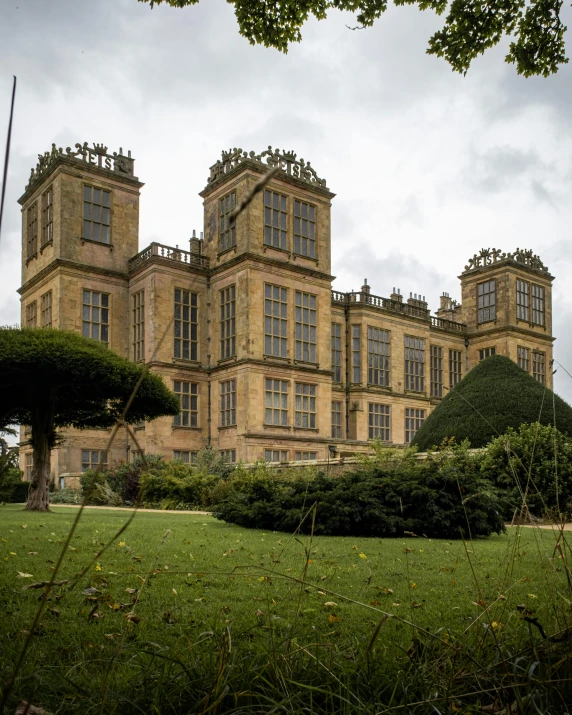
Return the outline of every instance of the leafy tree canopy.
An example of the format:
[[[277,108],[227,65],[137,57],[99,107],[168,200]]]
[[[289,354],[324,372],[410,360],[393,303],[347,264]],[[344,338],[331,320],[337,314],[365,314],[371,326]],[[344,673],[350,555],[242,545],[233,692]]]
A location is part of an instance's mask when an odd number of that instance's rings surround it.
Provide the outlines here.
[[[466,73],[475,58],[507,36],[511,39],[506,61],[515,64],[518,73],[525,76],[538,75],[548,76],[557,72],[560,66],[569,62],[565,54],[564,35],[567,29],[560,20],[561,0],[504,0],[494,3],[488,3],[481,0],[393,0],[396,6],[417,4],[420,10],[431,9],[439,15],[446,15],[443,27],[430,38],[427,53],[444,58],[456,72]],[[253,44],[260,44],[286,52],[290,44],[302,40],[301,28],[311,14],[320,20],[325,18],[330,10],[335,9],[357,13],[358,28],[370,27],[387,9],[389,0],[228,0],[234,7],[240,33]],[[164,2],[173,7],[181,8],[196,4],[200,0],[138,0],[154,6]]]
[[[162,415],[177,414],[179,409],[177,397],[167,389],[161,377],[118,355],[102,344],[71,332],[42,328],[0,328],[0,426],[16,423],[31,425],[31,442],[33,449],[33,463],[27,509],[47,510],[49,505],[50,451],[56,444],[56,428],[67,426],[79,428],[105,428],[113,426],[128,405],[125,422],[150,420]]]
[[[546,425],[555,425],[560,432],[572,436],[572,407],[518,366],[509,358],[502,356],[492,356],[479,363],[442,400],[415,435],[412,445],[424,451],[442,443],[445,439],[454,437],[458,443],[467,439],[473,448],[483,447],[491,440],[507,431],[510,426],[517,430],[522,424],[537,422]]]
[[[142,367],[118,355],[102,344],[68,331],[39,328],[0,328],[0,424],[33,424],[33,411],[39,406],[49,404],[53,415],[53,427],[107,428],[115,423],[142,374]],[[161,377],[152,373],[146,373],[126,416],[126,421],[131,423],[152,419],[165,414],[178,414],[178,400],[166,387]]]

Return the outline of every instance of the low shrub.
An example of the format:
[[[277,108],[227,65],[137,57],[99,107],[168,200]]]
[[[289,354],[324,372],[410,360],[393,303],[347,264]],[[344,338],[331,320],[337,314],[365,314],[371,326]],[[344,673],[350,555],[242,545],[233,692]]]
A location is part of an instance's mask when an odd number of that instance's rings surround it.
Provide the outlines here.
[[[50,494],[50,504],[82,504],[82,497],[80,492],[75,489],[65,488],[54,492],[55,493]]]
[[[11,503],[19,503],[27,501],[29,488],[29,483],[22,480],[22,472],[18,469],[14,467],[10,467],[0,471],[0,502]]]
[[[177,460],[165,461],[161,455],[147,455],[135,459],[132,463],[122,462],[107,470],[98,472],[89,471],[81,476],[81,488],[83,496],[87,491],[89,504],[114,506],[123,505],[133,505],[138,500],[141,507],[168,509],[208,509],[229,494],[228,478],[234,472],[234,466],[226,463],[222,458],[219,452],[208,447],[198,452],[196,464],[189,464]]]
[[[448,454],[440,452],[430,457],[425,463],[414,465],[406,459],[398,469],[381,469],[375,465],[332,479],[319,475],[311,480],[288,481],[269,477],[234,480],[231,494],[215,508],[215,517],[245,527],[292,532],[298,528],[302,519],[313,504],[317,503],[316,519],[312,528],[312,519],[307,518],[299,529],[305,534],[313,529],[316,535],[345,535],[350,536],[400,537],[408,532],[429,537],[449,539],[492,535],[506,530],[501,517],[497,490],[480,473],[478,461],[470,458],[466,444],[459,447],[448,446]]]
[[[491,441],[487,447],[482,460],[482,473],[502,489],[502,507],[505,518],[511,519],[516,512],[524,511],[523,517],[527,511],[534,516],[541,517],[551,514],[572,513],[572,439],[551,426],[534,423],[521,425],[518,430],[510,428],[502,435]]]

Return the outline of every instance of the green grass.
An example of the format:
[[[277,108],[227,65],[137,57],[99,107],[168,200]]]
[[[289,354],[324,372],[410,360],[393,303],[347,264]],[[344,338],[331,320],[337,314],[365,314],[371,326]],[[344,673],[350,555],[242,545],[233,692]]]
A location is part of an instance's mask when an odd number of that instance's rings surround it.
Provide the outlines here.
[[[55,588],[31,644],[11,700],[27,698],[53,712],[272,712],[371,713],[424,699],[429,691],[457,703],[490,703],[494,695],[461,697],[477,684],[484,690],[487,678],[470,680],[467,673],[479,671],[479,662],[491,668],[526,651],[528,668],[542,639],[538,628],[523,620],[516,605],[524,605],[549,635],[570,625],[569,591],[565,563],[555,548],[556,535],[547,529],[510,529],[507,535],[471,542],[410,539],[295,538],[287,534],[241,529],[204,515],[141,513],[70,593],[68,585]],[[0,506],[0,683],[5,683],[28,635],[43,590],[22,590],[26,584],[49,579],[76,512],[65,507],[46,514],[25,512],[20,505]],[[85,510],[57,578],[71,581],[128,518],[127,512]],[[385,611],[398,616],[384,622],[371,648],[372,637]],[[397,712],[437,712],[429,706],[421,705]],[[138,601],[134,607],[127,589],[137,589]],[[81,592],[89,586],[100,591],[90,598]],[[139,623],[128,622],[126,614],[134,611]]]

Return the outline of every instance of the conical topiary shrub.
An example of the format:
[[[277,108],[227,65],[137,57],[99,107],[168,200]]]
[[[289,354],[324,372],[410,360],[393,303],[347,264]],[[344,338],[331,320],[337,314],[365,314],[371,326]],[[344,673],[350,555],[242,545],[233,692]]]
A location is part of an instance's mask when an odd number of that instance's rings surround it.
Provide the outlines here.
[[[454,437],[458,443],[467,438],[473,448],[483,447],[493,438],[505,433],[510,426],[518,430],[520,424],[538,422],[547,425],[555,425],[559,431],[572,436],[572,407],[518,366],[509,358],[502,356],[491,356],[481,362],[470,371],[463,380],[448,393],[417,432],[412,442],[421,452],[440,444],[446,438]]]

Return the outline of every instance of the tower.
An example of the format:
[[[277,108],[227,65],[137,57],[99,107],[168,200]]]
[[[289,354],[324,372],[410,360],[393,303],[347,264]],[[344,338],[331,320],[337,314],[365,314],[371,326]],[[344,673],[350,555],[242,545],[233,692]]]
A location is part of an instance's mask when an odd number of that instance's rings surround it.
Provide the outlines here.
[[[497,249],[483,249],[471,258],[460,277],[462,294],[461,318],[467,325],[469,362],[471,366],[492,354],[500,354],[509,357],[538,380],[552,389],[552,305],[551,296],[553,277],[537,255],[531,250],[522,250],[518,248],[512,253],[504,253]]]
[[[210,263],[210,289],[211,323],[209,352],[213,410],[220,413],[216,438],[223,453],[236,446],[245,461],[254,461],[262,455],[277,462],[307,450],[308,440],[314,441],[313,452],[323,458],[330,435],[331,380],[330,351],[331,268],[330,225],[331,192],[309,164],[294,153],[269,149],[257,155],[237,149],[225,153],[211,168],[208,186],[200,193],[204,200],[205,228],[204,252]],[[277,172],[260,188],[264,176],[274,168]],[[232,212],[236,207],[244,207],[234,219]]]
[[[136,253],[138,245],[139,191],[143,184],[134,175],[134,160],[121,151],[109,153],[107,147],[96,143],[90,148],[86,142],[64,150],[53,145],[51,151],[39,156],[24,193],[19,200],[22,207],[22,284],[19,290],[21,298],[22,325],[32,327],[49,327],[69,329],[106,344],[121,355],[127,355],[129,330],[128,317],[128,259]],[[67,430],[64,445],[55,452],[54,472],[80,471],[73,430]],[[93,431],[93,439],[98,445],[104,441],[104,433]],[[95,462],[102,448],[90,450],[89,460]]]

